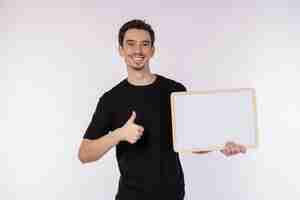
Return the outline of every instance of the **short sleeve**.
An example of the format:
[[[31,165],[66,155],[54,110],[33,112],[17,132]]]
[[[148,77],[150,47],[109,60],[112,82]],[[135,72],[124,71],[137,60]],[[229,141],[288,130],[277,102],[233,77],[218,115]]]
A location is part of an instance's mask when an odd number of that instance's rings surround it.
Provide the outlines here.
[[[177,82],[176,83],[173,88],[171,92],[186,92],[187,91],[186,87],[181,83]]]
[[[181,92],[186,92],[187,90],[185,86],[183,84],[179,83],[178,91]]]
[[[108,102],[106,92],[104,95],[100,97],[97,105],[96,110],[95,110],[89,125],[83,137],[83,138],[88,139],[96,139],[101,137],[107,134],[111,131],[111,115],[110,110],[111,106]]]

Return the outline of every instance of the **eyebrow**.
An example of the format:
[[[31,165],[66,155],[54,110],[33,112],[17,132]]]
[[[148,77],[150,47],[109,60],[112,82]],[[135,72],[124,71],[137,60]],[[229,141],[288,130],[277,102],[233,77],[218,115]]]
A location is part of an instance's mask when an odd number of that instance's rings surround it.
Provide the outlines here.
[[[127,41],[126,39],[126,43],[134,42],[138,42],[135,40],[128,39]],[[148,40],[144,40],[140,42],[144,43],[150,43],[150,41]]]

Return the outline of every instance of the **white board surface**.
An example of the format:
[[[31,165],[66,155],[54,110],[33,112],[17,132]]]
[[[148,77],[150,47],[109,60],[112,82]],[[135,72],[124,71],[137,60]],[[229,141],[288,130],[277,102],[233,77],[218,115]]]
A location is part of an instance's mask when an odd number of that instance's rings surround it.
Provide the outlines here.
[[[232,89],[230,90],[226,90],[199,92],[175,92],[171,94],[172,114],[173,138],[174,150],[177,152],[190,152],[195,151],[218,150],[223,149],[226,142],[231,141],[242,144],[249,148],[256,147],[258,143],[257,130],[257,119],[255,95],[254,89]]]

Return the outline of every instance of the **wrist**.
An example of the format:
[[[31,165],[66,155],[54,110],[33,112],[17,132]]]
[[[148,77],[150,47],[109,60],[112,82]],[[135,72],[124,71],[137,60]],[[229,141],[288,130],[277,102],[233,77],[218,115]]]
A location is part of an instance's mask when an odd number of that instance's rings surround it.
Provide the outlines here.
[[[117,143],[117,144],[122,141],[123,141],[122,135],[121,132],[122,132],[121,128],[119,128],[115,129],[112,133],[113,137],[116,139]]]

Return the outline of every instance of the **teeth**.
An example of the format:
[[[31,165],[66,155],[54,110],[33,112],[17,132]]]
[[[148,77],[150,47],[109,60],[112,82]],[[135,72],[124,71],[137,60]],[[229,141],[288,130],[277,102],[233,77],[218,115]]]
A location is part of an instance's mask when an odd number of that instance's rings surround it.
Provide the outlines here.
[[[133,59],[136,61],[141,61],[145,58],[143,57],[134,57]]]

